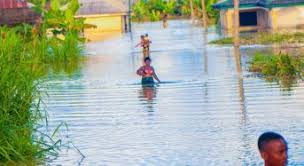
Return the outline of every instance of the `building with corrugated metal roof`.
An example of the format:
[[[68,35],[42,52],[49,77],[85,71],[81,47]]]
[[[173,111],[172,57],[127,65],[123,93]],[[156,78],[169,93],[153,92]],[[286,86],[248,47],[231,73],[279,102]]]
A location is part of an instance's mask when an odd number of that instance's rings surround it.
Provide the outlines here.
[[[302,29],[304,26],[304,0],[240,0],[240,24],[241,30],[262,30],[269,29],[273,30],[296,29]],[[234,18],[233,20],[234,13],[233,4],[233,0],[222,0],[213,6],[214,9],[220,10],[220,21],[222,29],[232,31],[234,23]]]
[[[8,25],[10,26],[22,23],[26,23],[33,24],[37,21],[36,20],[41,16],[35,12],[31,9],[30,9],[29,5],[26,0],[0,0],[0,25]]]
[[[99,34],[103,33],[118,32],[120,33],[129,31],[129,19],[128,17],[129,13],[129,8],[128,4],[126,0],[79,0],[80,6],[80,8],[77,14],[77,17],[81,17],[85,18],[85,23],[88,24],[96,26],[94,27],[96,28],[91,28],[85,29],[85,37],[91,40],[95,40],[96,36]]]

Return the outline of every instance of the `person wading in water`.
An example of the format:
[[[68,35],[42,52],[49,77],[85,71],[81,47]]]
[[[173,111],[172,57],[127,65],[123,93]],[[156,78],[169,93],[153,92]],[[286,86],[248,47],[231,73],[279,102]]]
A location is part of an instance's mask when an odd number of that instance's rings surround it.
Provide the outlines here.
[[[149,39],[147,33],[146,36],[142,35],[140,36],[141,40],[140,43],[138,43],[135,47],[141,46],[143,48],[143,52],[144,58],[147,57],[149,57],[150,53],[149,52],[149,48],[151,41]]]
[[[151,65],[151,59],[148,57],[147,56],[144,60],[144,66],[140,67],[137,71],[137,74],[142,77],[142,82],[141,82],[143,86],[153,86],[155,84],[154,79],[157,80],[158,83],[162,83],[161,82],[156,74],[154,69]]]
[[[167,28],[168,26],[168,21],[167,23],[168,18],[168,14],[164,14],[162,18],[163,24],[163,28]]]

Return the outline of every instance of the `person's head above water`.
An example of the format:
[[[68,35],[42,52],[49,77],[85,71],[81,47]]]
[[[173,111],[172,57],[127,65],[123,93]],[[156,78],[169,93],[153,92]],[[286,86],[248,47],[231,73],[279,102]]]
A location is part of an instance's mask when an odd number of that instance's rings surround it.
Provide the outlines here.
[[[258,140],[258,148],[263,159],[265,163],[265,166],[285,166],[287,165],[288,155],[287,153],[288,149],[287,143],[283,136],[274,132],[266,132],[261,135]]]
[[[143,35],[141,35],[140,38],[143,39],[146,37]]]
[[[150,66],[151,62],[151,58],[150,57],[146,57],[144,60],[144,63],[148,66]]]
[[[150,35],[146,34],[145,33],[145,37],[148,37]]]

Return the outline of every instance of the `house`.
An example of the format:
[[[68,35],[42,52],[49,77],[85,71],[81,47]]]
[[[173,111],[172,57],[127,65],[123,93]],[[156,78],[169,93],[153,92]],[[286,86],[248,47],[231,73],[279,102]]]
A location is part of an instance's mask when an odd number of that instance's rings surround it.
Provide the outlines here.
[[[94,28],[86,28],[85,31],[85,35],[88,39],[93,38],[99,34],[104,33],[118,33],[125,32],[129,31],[129,25],[128,27],[129,21],[128,15],[129,13],[129,8],[127,4],[124,0],[79,0],[80,6],[80,8],[77,14],[77,17],[80,17],[85,18],[85,24],[92,25],[96,27]]]
[[[40,19],[40,15],[35,12],[31,9],[30,9],[29,5],[26,0],[0,0],[0,25],[6,25],[11,26],[22,23],[34,24],[39,17]]]
[[[276,30],[293,29],[298,29],[304,27],[304,0],[240,0],[240,30],[265,30],[270,29],[276,31]],[[212,8],[220,10],[220,22],[222,29],[227,30],[231,32],[233,28],[234,22],[234,9],[233,0],[224,0],[214,4]]]

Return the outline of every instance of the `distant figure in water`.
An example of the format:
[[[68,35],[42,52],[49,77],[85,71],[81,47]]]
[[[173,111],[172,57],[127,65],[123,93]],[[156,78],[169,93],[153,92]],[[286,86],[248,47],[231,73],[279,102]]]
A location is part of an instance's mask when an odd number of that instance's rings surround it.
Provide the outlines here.
[[[161,82],[157,76],[154,69],[151,65],[151,59],[148,57],[147,56],[144,60],[144,66],[140,67],[137,71],[137,74],[140,76],[142,76],[142,85],[147,86],[153,86],[154,84],[154,79],[158,81],[159,84]]]
[[[144,58],[145,57],[149,57],[150,54],[149,49],[151,41],[149,39],[148,34],[144,35],[141,35],[140,37],[140,41],[141,39],[140,43],[138,43],[135,47],[141,46],[143,49]]]
[[[145,34],[144,41],[144,46],[143,44],[144,51],[145,49],[148,53],[148,57],[150,54],[150,44],[153,42],[149,39],[149,35],[147,34]]]
[[[262,158],[263,158],[265,166],[286,166],[288,161],[288,153],[287,155],[288,150],[288,146],[286,140],[279,134],[272,132],[266,132],[259,137],[258,142],[258,148],[260,152]]]
[[[168,14],[164,14],[162,18],[163,22],[163,28],[167,28],[168,26],[168,21],[167,23],[168,18]]]

